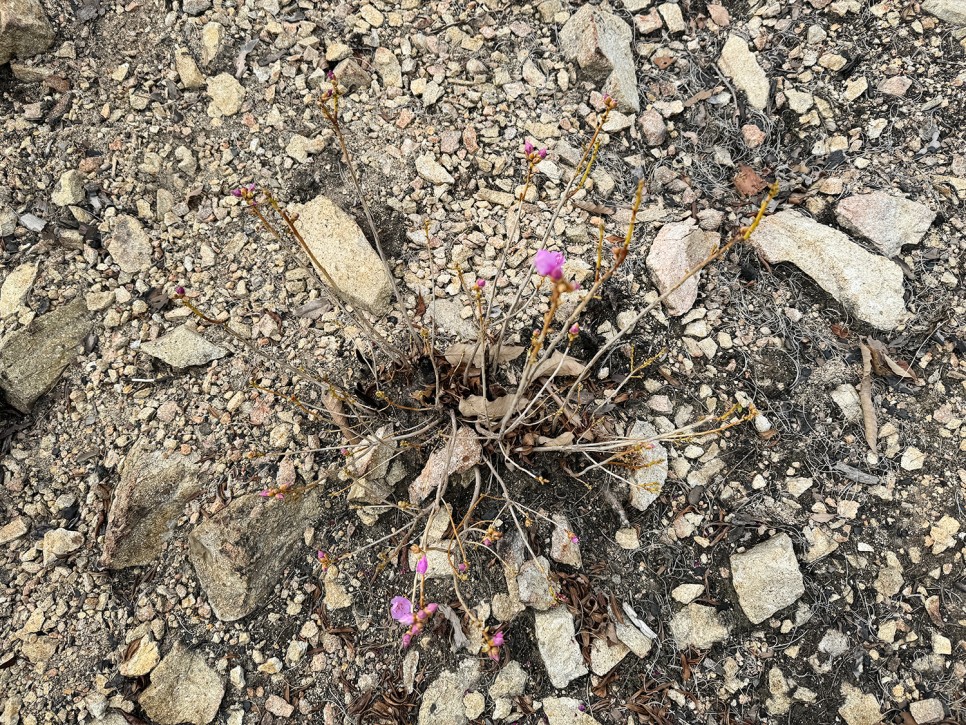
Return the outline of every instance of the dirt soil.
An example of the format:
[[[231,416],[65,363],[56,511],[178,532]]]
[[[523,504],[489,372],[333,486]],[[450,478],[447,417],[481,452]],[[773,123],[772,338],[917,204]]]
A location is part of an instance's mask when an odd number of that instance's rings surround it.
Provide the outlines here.
[[[412,590],[406,540],[389,535],[412,518],[405,505],[361,512],[346,500],[340,432],[288,398],[320,407],[318,394],[292,371],[301,368],[331,378],[376,404],[370,352],[361,332],[331,304],[303,254],[265,232],[230,190],[254,181],[288,205],[327,194],[371,235],[339,149],[310,98],[328,87],[325,71],[347,61],[366,77],[343,97],[343,122],[377,227],[409,312],[437,318],[439,349],[473,334],[473,307],[456,270],[488,280],[500,310],[532,275],[531,260],[573,164],[601,113],[600,87],[561,54],[560,29],[580,2],[205,0],[43,2],[58,35],[49,52],[0,68],[0,284],[23,265],[37,265],[36,279],[0,324],[0,344],[73,298],[86,298],[94,327],[59,380],[26,414],[0,406],[0,723],[151,723],[141,698],[153,683],[151,670],[125,677],[136,642],[155,642],[163,659],[179,643],[202,656],[226,689],[208,723],[495,722],[490,686],[511,660],[528,675],[508,723],[966,723],[966,286],[966,31],[905,0],[680,1],[685,30],[646,28],[647,0],[602,4],[630,27],[641,109],[606,132],[588,185],[552,228],[553,246],[592,278],[598,228],[623,238],[638,178],[646,190],[629,259],[584,316],[571,355],[588,360],[628,318],[658,296],[644,259],[660,228],[693,217],[727,241],[753,218],[765,191],[743,194],[733,181],[744,164],[782,188],[768,213],[794,209],[836,229],[839,200],[876,189],[917,201],[937,214],[922,239],[898,252],[909,319],[890,332],[866,325],[793,264],[768,265],[751,245],[741,244],[702,273],[697,303],[684,317],[649,313],[603,363],[585,392],[598,398],[623,380],[634,360],[660,355],[606,412],[615,430],[644,419],[662,433],[748,399],[771,421],[771,430],[746,422],[715,436],[667,443],[670,473],[656,502],[641,512],[600,472],[578,482],[557,458],[526,460],[545,484],[504,468],[516,500],[535,513],[524,528],[528,547],[549,558],[554,515],[563,514],[578,539],[582,567],[549,561],[589,668],[592,639],[607,637],[625,602],[655,635],[647,656],[628,655],[607,674],[587,674],[554,688],[538,643],[532,606],[501,623],[506,642],[497,663],[453,646],[453,627],[439,614],[409,651],[399,647],[403,629],[389,617],[389,599]],[[324,481],[321,514],[295,536],[295,554],[279,561],[268,593],[252,613],[236,621],[219,620],[189,558],[189,533],[240,497],[286,480],[294,468],[300,486]],[[109,511],[127,458],[136,445],[194,458],[199,484],[148,564],[114,570],[102,562]],[[805,589],[794,603],[753,624],[732,583],[733,557],[781,534],[790,537]],[[523,540],[497,490],[489,488],[475,516],[499,521],[503,537],[490,551],[470,548],[461,603],[447,577],[427,581],[431,600],[488,612],[509,587],[502,563],[523,554]],[[205,365],[175,369],[140,348],[194,317],[173,298],[179,284],[205,313],[227,320],[244,345],[215,325],[197,327],[229,354]],[[757,110],[716,65],[726,40],[734,33],[747,40],[769,82],[769,103]],[[512,212],[499,201],[520,192],[527,139],[550,151],[523,213],[523,243],[497,278]],[[871,401],[878,428],[875,452],[867,443],[859,396],[865,339],[880,340],[900,367],[871,376]],[[708,606],[729,631],[705,648],[680,643],[670,625],[693,605]],[[419,711],[428,690],[469,660],[482,671],[442,716]],[[150,251],[128,272],[115,260],[118,218],[133,217],[150,240]],[[403,452],[404,477],[390,498],[399,503],[442,434]],[[223,73],[239,80],[244,95],[235,113],[212,110],[212,81]],[[524,346],[548,307],[542,296],[511,331]],[[473,501],[473,473],[449,486],[457,519]],[[376,48],[388,49],[401,63],[401,88],[374,66]],[[445,167],[453,182],[433,185],[416,167],[426,153]],[[54,201],[66,171],[82,174],[82,192],[64,206]],[[637,118],[658,108],[666,136],[650,144]],[[391,340],[406,339],[396,308],[376,319]],[[179,51],[193,57],[202,82],[190,84],[175,61]],[[355,555],[324,573],[316,551]],[[917,702],[938,700],[938,719],[916,721]],[[912,81],[900,96],[879,89],[900,76]],[[789,89],[813,99],[802,112],[790,108]],[[845,89],[862,77],[868,89],[848,100]],[[75,544],[57,554],[54,540],[73,533]],[[696,598],[683,599],[682,584],[700,584]]]

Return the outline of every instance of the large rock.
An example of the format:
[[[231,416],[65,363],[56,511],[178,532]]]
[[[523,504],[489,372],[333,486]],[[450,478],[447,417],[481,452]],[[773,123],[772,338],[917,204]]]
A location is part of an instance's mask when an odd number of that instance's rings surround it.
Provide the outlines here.
[[[466,660],[454,671],[443,672],[433,683],[428,686],[423,696],[418,715],[418,725],[465,725],[469,720],[466,714],[463,700],[466,693],[475,686],[480,677],[480,662],[476,660]]]
[[[601,91],[613,97],[622,111],[637,112],[640,108],[640,103],[634,59],[631,50],[632,30],[620,17],[587,3],[575,12],[562,28],[559,37],[561,52],[567,60],[576,61],[583,74],[595,82],[602,84]]]
[[[380,47],[375,50],[373,62],[373,66],[382,79],[384,86],[401,88],[403,85],[402,73],[400,64],[394,53],[389,49],[384,47]]]
[[[5,277],[0,288],[0,319],[13,314],[18,311],[34,283],[38,270],[38,264],[34,262],[28,262],[18,266]]]
[[[719,240],[718,233],[701,230],[693,219],[666,224],[661,228],[651,245],[646,258],[646,265],[653,280],[662,295],[682,281],[686,274],[709,255]],[[700,272],[690,277],[667,297],[663,303],[669,315],[680,316],[689,311],[696,301],[699,289]]]
[[[187,324],[172,330],[156,340],[143,343],[140,347],[141,351],[166,363],[178,369],[204,365],[227,354],[226,350],[210,342]]]
[[[360,306],[375,314],[382,314],[387,311],[391,292],[391,282],[381,261],[354,220],[328,198],[320,195],[306,204],[293,207],[293,211],[299,215],[296,226],[318,262],[326,271],[336,287],[335,291],[351,304]],[[328,285],[329,281],[322,275],[323,281]]]
[[[151,720],[159,725],[177,725],[181,723],[191,723],[195,725],[206,725],[216,718],[225,690],[221,677],[208,664],[201,653],[188,651],[178,643],[151,672],[151,684],[139,698],[140,705]]]
[[[77,348],[92,329],[85,300],[80,296],[70,303],[36,319],[27,327],[12,334],[0,350],[0,387],[10,405],[22,412],[27,413],[35,402],[55,384],[66,367],[75,357]]]
[[[538,611],[545,611],[557,605],[558,601],[559,587],[549,579],[551,569],[549,562],[545,557],[542,556],[529,560],[522,565],[516,580],[519,590],[519,598],[522,603]]]
[[[773,614],[797,601],[805,591],[803,579],[791,540],[787,534],[781,533],[741,554],[734,554],[731,558],[732,580],[741,608],[752,623],[757,624],[765,620]]]
[[[14,57],[22,59],[42,53],[50,47],[54,39],[54,31],[44,12],[42,5],[38,0],[0,0],[0,65],[6,64]]]
[[[719,59],[718,65],[722,72],[732,80],[737,88],[745,92],[748,101],[755,109],[764,110],[768,103],[770,88],[768,77],[759,64],[756,55],[750,51],[746,41],[739,36],[731,35],[726,42]]]
[[[874,695],[864,693],[847,682],[842,682],[841,687],[841,693],[845,699],[843,705],[839,707],[838,713],[848,725],[876,725],[882,722],[879,702]]]
[[[562,698],[548,697],[543,699],[543,709],[549,725],[599,725],[599,721],[590,715],[586,708],[581,708],[581,701],[573,698]]]
[[[565,688],[572,680],[587,674],[588,670],[582,657],[580,647],[575,638],[575,624],[572,616],[565,606],[561,605],[546,611],[535,613],[534,621],[537,644],[551,683],[557,689]]]
[[[730,625],[715,608],[692,603],[675,614],[670,623],[670,629],[678,649],[682,650],[691,647],[699,649],[708,649],[718,642],[726,641],[730,634]]]
[[[892,330],[908,318],[903,299],[903,275],[898,265],[884,257],[870,253],[854,242],[844,233],[821,224],[796,211],[788,210],[765,217],[751,238],[752,245],[756,247],[766,261],[773,264],[787,262],[794,264],[858,318],[881,330]]]
[[[189,536],[189,556],[200,582],[217,617],[223,621],[233,621],[245,616],[257,608],[279,580],[294,553],[301,546],[303,530],[316,519],[320,511],[320,497],[319,488],[305,492],[288,494],[284,499],[267,500],[255,493],[242,496],[194,529]]]
[[[238,80],[228,73],[222,73],[207,80],[207,93],[211,100],[207,110],[208,115],[215,119],[224,116],[232,116],[238,113],[245,99],[245,90]]]
[[[961,0],[923,0],[921,6],[923,10],[941,19],[953,24],[966,26],[966,4]]]
[[[937,215],[931,209],[923,204],[880,191],[852,196],[841,200],[836,207],[836,219],[848,231],[868,239],[887,257],[893,257],[899,253],[904,244],[919,244]]]
[[[137,219],[126,215],[120,215],[115,222],[110,236],[104,244],[113,259],[124,272],[131,274],[148,269],[152,262],[152,248],[151,239]]]
[[[112,569],[148,564],[158,556],[186,502],[198,494],[200,490],[197,456],[189,457],[174,453],[167,454],[151,448],[143,442],[138,442],[131,449],[120,470],[120,481],[115,490],[109,513],[101,563]]]
[[[668,474],[668,453],[658,440],[642,444],[639,454],[640,459],[634,469],[630,470],[627,477],[629,482],[629,504],[636,509],[642,511],[647,509],[658,497],[661,493]],[[649,439],[657,436],[657,431],[646,421],[636,421],[627,437],[634,440]]]

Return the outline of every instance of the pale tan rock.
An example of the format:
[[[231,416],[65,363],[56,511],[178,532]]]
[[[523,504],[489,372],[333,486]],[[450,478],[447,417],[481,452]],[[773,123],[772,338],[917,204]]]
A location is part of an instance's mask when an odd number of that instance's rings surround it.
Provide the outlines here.
[[[25,59],[42,53],[53,44],[55,33],[39,0],[3,0],[0,4],[0,65],[5,64],[13,58]]]
[[[662,295],[679,283],[689,271],[706,258],[720,238],[716,232],[706,232],[700,229],[694,220],[665,224],[657,234],[646,257],[646,267]],[[663,302],[669,315],[678,316],[685,314],[694,304],[698,295],[700,277],[700,272],[690,277]]]
[[[0,319],[16,313],[21,307],[32,287],[38,271],[38,262],[27,262],[16,267],[4,278],[0,290]]]
[[[732,80],[737,88],[745,92],[748,101],[755,109],[764,110],[768,103],[770,88],[768,77],[760,66],[756,55],[750,51],[746,41],[737,35],[730,35],[726,42],[719,59],[718,65],[722,72]]]
[[[821,224],[797,211],[788,210],[766,216],[751,237],[751,244],[759,250],[766,261],[772,264],[790,262],[800,269],[858,318],[882,330],[892,330],[909,318],[904,305],[903,275],[899,266],[884,257],[867,252],[841,232]]]
[[[375,314],[383,314],[387,311],[391,292],[391,282],[377,254],[356,222],[328,198],[321,195],[305,204],[295,205],[291,210],[299,216],[295,224],[318,263],[327,272],[329,280],[320,273],[321,280],[327,285],[334,283],[336,292],[350,304],[357,305]]]
[[[140,705],[153,722],[159,725],[178,725],[186,722],[195,725],[206,725],[215,719],[225,692],[221,677],[208,665],[202,653],[188,650],[178,643],[161,661],[151,674],[151,683],[139,698]]]

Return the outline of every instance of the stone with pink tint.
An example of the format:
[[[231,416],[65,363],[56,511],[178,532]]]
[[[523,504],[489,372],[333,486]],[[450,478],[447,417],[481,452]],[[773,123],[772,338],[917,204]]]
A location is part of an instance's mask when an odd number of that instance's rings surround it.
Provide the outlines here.
[[[659,291],[662,295],[679,283],[689,270],[705,259],[719,241],[719,235],[715,232],[707,232],[700,229],[693,219],[664,225],[653,242],[646,258],[646,265]],[[697,300],[700,272],[688,279],[665,299],[664,304],[669,315],[680,316],[688,312]]]

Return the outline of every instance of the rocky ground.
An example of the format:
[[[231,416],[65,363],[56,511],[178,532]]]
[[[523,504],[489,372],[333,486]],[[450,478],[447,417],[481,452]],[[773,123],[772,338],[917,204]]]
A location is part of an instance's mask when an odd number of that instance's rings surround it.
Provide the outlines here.
[[[963,497],[966,492],[966,240],[966,13],[960,0],[752,0],[573,3],[206,0],[71,3],[0,0],[0,450],[4,491],[0,513],[0,723],[520,722],[525,723],[950,723],[966,721],[966,592]],[[408,561],[378,543],[404,521],[403,512],[350,505],[341,481],[281,502],[257,496],[264,487],[320,481],[337,463],[338,432],[272,391],[307,396],[298,367],[343,379],[368,377],[355,328],[330,304],[308,259],[263,231],[229,190],[254,181],[297,208],[317,244],[349,303],[398,334],[401,320],[331,132],[313,103],[332,68],[346,90],[341,116],[405,304],[438,325],[441,343],[473,339],[473,312],[456,270],[490,281],[501,305],[533,274],[529,261],[609,95],[616,101],[589,182],[551,228],[552,248],[567,253],[569,275],[592,278],[598,226],[622,238],[638,178],[646,185],[630,258],[587,315],[573,354],[587,358],[710,249],[749,222],[773,179],[782,187],[756,234],[644,317],[599,375],[601,388],[627,374],[631,345],[638,360],[666,350],[627,390],[615,424],[665,432],[739,403],[756,405],[763,416],[716,436],[655,448],[658,496],[577,485],[558,469],[527,491],[525,504],[558,523],[536,523],[525,544],[507,521],[493,558],[476,558],[463,598],[507,635],[499,664],[484,658],[443,616],[406,651],[388,601],[409,588]],[[498,276],[527,141],[550,150],[525,201],[523,245]],[[172,298],[178,285],[224,328],[203,325]],[[418,472],[401,465],[377,483],[402,492]],[[429,581],[430,594],[462,611],[445,577]],[[315,552],[358,553],[323,572]],[[565,604],[549,596],[540,572],[549,568]],[[520,325],[524,342],[546,304]]]

